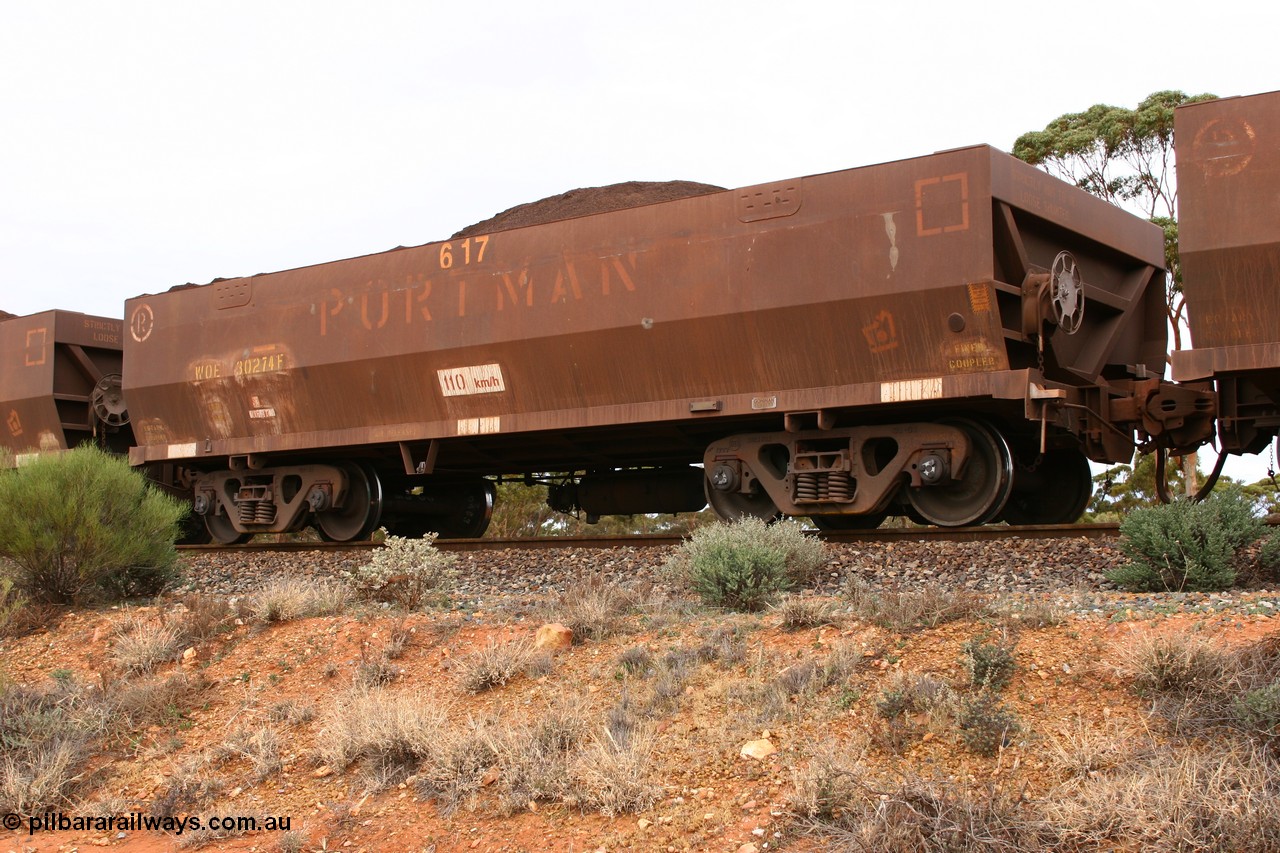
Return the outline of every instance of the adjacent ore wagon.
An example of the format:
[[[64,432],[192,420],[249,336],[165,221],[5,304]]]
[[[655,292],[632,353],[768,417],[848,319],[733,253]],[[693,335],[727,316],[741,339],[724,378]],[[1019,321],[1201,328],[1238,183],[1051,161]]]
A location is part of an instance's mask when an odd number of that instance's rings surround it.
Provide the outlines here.
[[[0,446],[9,464],[20,464],[31,454],[68,449],[94,440],[122,454],[134,443],[121,392],[122,350],[122,320],[58,310],[0,320],[0,419]]]
[[[1088,461],[1128,461],[1136,446],[1192,449],[1213,435],[1213,395],[1165,383],[1164,251],[1160,230],[990,147],[980,146],[880,165],[692,197],[134,298],[125,309],[125,389],[136,435],[134,464],[175,463],[193,488],[195,507],[218,542],[313,524],[332,540],[363,538],[379,525],[404,534],[480,535],[491,512],[496,477],[553,478],[552,505],[591,516],[713,508],[720,517],[802,515],[827,528],[874,526],[890,513],[950,526],[990,521],[1065,522],[1077,517],[1091,493]]]
[[[1180,107],[1174,117],[1180,209],[1179,232],[1181,268],[1193,349],[1172,353],[1172,378],[1189,384],[1214,379],[1218,393],[1219,433],[1223,453],[1255,453],[1265,449],[1280,427],[1280,92],[1216,100]]]

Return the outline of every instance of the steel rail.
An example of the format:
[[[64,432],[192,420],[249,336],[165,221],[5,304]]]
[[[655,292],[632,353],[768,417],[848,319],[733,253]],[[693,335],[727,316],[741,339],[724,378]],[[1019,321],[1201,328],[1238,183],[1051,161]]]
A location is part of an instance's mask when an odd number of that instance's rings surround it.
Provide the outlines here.
[[[807,532],[825,541],[839,543],[868,543],[910,541],[997,541],[1007,539],[1110,538],[1119,535],[1119,525],[1115,523],[1011,526],[982,526],[949,528],[927,527],[886,527],[868,531]],[[627,536],[551,536],[516,538],[438,539],[435,545],[442,551],[533,550],[568,548],[603,549],[626,547],[663,547],[679,545],[687,536],[674,534],[639,534]],[[254,541],[246,544],[231,546],[209,545],[180,545],[179,550],[184,552],[366,550],[378,547],[379,543],[368,541],[342,543],[309,541]]]

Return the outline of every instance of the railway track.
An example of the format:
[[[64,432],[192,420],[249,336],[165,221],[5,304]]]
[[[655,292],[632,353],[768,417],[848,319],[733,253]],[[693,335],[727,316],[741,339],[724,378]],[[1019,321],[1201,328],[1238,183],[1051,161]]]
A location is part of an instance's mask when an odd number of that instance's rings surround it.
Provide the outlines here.
[[[1119,525],[1115,523],[1006,526],[881,528],[871,531],[809,532],[825,541],[840,543],[865,543],[936,541],[995,541],[1007,539],[1111,538],[1118,535]],[[449,539],[437,540],[437,548],[447,551],[543,550],[561,548],[606,549],[624,547],[660,547],[677,545],[686,537],[673,534],[645,534],[626,536],[557,536],[514,538]],[[244,551],[248,552],[354,550],[366,550],[378,547],[377,542],[254,541],[241,545],[178,545],[179,551]]]

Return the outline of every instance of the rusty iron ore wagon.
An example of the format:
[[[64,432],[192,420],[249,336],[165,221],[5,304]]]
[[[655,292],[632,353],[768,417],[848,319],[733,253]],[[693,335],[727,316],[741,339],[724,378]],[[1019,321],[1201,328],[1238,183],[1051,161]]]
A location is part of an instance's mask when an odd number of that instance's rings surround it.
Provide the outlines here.
[[[0,447],[7,451],[13,463],[22,463],[29,454],[65,450],[93,440],[118,453],[127,452],[133,441],[121,387],[123,326],[121,320],[67,311],[55,310],[0,321],[0,416],[4,417],[0,433]]]
[[[1074,520],[1091,494],[1088,461],[1128,461],[1136,446],[1190,450],[1213,436],[1214,394],[1165,382],[1164,251],[1160,230],[990,147],[980,147],[517,228],[281,272],[219,281],[128,300],[124,320],[124,389],[135,435],[132,462],[178,471],[213,539],[224,542],[313,524],[331,540],[361,539],[380,525],[400,534],[481,535],[492,510],[496,477],[557,475],[550,491],[553,507],[595,515],[696,510],[708,502],[720,517],[806,515],[826,529],[873,526],[892,513],[952,527],[996,520],[1051,523]]]
[[[1193,349],[1172,353],[1173,379],[1190,384],[1212,381],[1217,388],[1219,440],[1226,453],[1255,453],[1265,449],[1280,427],[1280,91],[1204,102],[1178,108],[1174,119],[1180,206],[1179,239],[1183,282]]]

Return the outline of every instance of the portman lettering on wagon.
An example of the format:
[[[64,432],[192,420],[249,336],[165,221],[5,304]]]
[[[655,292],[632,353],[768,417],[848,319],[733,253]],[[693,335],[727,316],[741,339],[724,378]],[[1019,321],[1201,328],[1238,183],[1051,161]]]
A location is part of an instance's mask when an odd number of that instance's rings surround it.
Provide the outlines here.
[[[369,332],[434,323],[438,317],[456,318],[475,317],[501,312],[557,311],[577,302],[616,297],[637,291],[637,252],[627,252],[602,257],[574,258],[566,257],[494,271],[481,271],[458,260],[443,269],[467,270],[466,275],[438,273],[431,277],[424,273],[411,274],[396,282],[374,278],[350,288],[331,288],[325,299],[310,308],[317,318],[321,337],[362,329]]]

